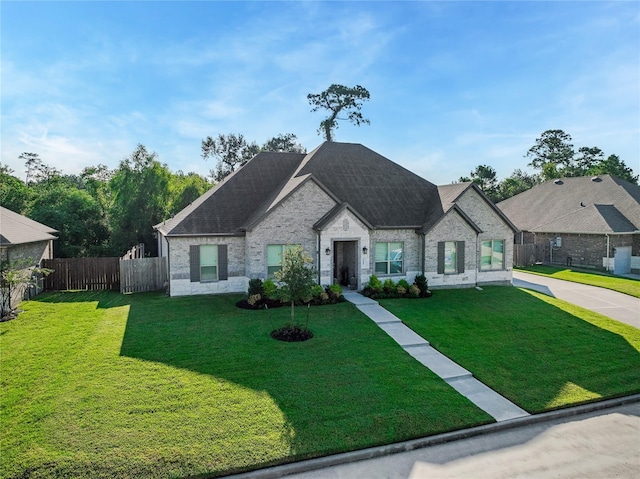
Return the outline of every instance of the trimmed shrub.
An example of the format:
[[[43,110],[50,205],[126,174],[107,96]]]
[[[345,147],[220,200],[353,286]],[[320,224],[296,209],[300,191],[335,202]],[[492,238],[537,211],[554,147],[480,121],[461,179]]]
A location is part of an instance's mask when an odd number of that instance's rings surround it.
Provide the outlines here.
[[[252,294],[254,295],[250,295],[247,301],[249,305],[254,306],[262,299],[262,296],[259,294]]]
[[[420,297],[427,297],[428,293],[428,283],[425,275],[423,274],[419,274],[421,275],[416,275],[414,283],[419,289],[420,291]]]
[[[383,290],[383,285],[376,275],[371,275],[369,279],[368,286],[370,288],[375,291],[380,292]]]
[[[248,294],[251,298],[251,296],[260,295],[260,296],[264,294],[263,281],[259,278],[254,278],[256,279],[251,279],[249,280],[248,289]]]
[[[412,298],[419,298],[420,296],[420,290],[418,286],[414,284],[410,286],[408,290],[407,295]]]
[[[266,279],[263,283],[263,296],[270,299],[277,299],[278,294],[277,293],[278,288],[277,287],[274,281],[270,279]]]
[[[384,292],[388,294],[392,294],[396,292],[396,286],[395,282],[390,278],[388,278],[384,281],[383,288]]]

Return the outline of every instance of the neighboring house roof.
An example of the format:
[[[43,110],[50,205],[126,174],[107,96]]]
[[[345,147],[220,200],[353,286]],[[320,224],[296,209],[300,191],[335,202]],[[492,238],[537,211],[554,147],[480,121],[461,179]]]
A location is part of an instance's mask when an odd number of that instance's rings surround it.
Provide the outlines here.
[[[596,177],[575,177],[549,181],[501,202],[496,205],[520,230],[533,232],[599,234],[637,232],[640,228],[640,186],[628,182],[609,175],[603,175]]]
[[[376,228],[419,228],[440,218],[444,213],[436,186],[386,158],[360,144],[325,142],[308,154],[262,152],[173,218],[155,226],[158,231],[167,236],[180,236],[240,234],[257,223],[289,195],[308,181],[314,181],[339,204],[346,204],[363,222]]]
[[[6,246],[58,239],[53,234],[58,232],[56,230],[10,210],[0,206],[0,246]]]

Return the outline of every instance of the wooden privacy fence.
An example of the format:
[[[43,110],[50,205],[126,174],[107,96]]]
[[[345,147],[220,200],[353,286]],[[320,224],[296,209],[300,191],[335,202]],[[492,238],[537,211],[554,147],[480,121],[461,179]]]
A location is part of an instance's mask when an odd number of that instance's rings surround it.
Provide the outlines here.
[[[44,288],[49,291],[54,290],[120,290],[120,277],[119,258],[106,257],[108,258],[59,258],[43,260],[43,267],[54,270],[51,274],[47,275],[44,280]]]
[[[115,290],[124,293],[129,293],[159,290],[164,288],[168,279],[168,271],[166,258],[142,258],[125,260],[115,257],[106,258],[59,258],[47,260],[43,260],[43,267],[55,271],[44,278],[44,289],[48,291],[73,290]]]
[[[139,243],[138,245],[134,246],[121,257],[122,260],[136,259],[145,257],[145,247],[144,243]]]
[[[120,271],[120,289],[122,293],[130,293],[159,290],[164,288],[168,279],[166,258],[162,257],[151,257],[147,258],[142,258],[126,260],[121,259],[119,263]]]
[[[524,267],[532,265],[536,263],[541,263],[545,261],[545,249],[546,245],[542,243],[532,243],[528,244],[514,244],[514,266],[519,267]]]

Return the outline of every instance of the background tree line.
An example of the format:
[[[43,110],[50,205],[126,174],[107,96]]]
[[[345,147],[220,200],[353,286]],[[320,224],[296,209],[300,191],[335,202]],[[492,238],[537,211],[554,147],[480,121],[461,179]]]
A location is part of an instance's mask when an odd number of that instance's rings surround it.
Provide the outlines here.
[[[528,166],[538,171],[532,175],[517,168],[510,176],[498,182],[496,169],[488,165],[479,165],[471,172],[469,177],[460,177],[457,182],[465,182],[472,181],[480,186],[493,202],[497,202],[507,199],[529,189],[538,184],[548,180],[565,177],[591,176],[608,174],[638,184],[638,175],[634,175],[632,170],[614,153],[605,158],[605,154],[599,147],[581,147],[576,151],[572,143],[572,139],[570,135],[561,130],[548,130],[543,132],[524,156],[530,159]]]
[[[282,134],[270,139],[261,146],[245,140],[242,135],[228,134],[214,138],[208,137],[202,142],[202,154],[205,159],[212,157],[218,160],[216,168],[211,170],[211,180],[195,173],[171,172],[166,164],[160,162],[156,153],[149,151],[141,144],[112,171],[102,164],[87,167],[78,175],[68,175],[49,165],[36,153],[28,152],[22,153],[19,158],[25,162],[26,176],[24,181],[5,165],[0,164],[0,205],[58,230],[58,238],[54,246],[55,257],[82,257],[121,256],[133,246],[143,242],[147,256],[157,256],[157,241],[152,227],[176,214],[261,150],[306,152],[293,134]]]
[[[292,133],[276,135],[262,145],[247,140],[240,134],[221,134],[201,140],[202,158],[218,160],[208,179],[195,173],[171,172],[167,166],[159,161],[157,154],[140,145],[113,170],[101,165],[86,167],[79,175],[67,175],[48,165],[35,153],[23,153],[20,157],[26,165],[26,180],[16,177],[8,167],[0,164],[0,205],[50,226],[60,232],[54,248],[56,257],[121,256],[134,245],[144,242],[146,254],[153,256],[157,254],[157,243],[152,226],[174,215],[261,151],[307,152]],[[544,181],[558,177],[609,174],[637,184],[638,176],[616,155],[605,156],[598,147],[582,147],[575,151],[570,136],[560,130],[547,130],[524,155],[530,159],[529,166],[539,172],[531,174],[517,168],[509,177],[498,182],[496,170],[488,165],[478,165],[468,177],[461,177],[458,181],[474,181],[495,202],[511,197]]]
[[[0,205],[60,231],[54,247],[56,257],[119,256],[138,243],[144,243],[147,252],[153,256],[158,250],[152,226],[175,214],[210,188],[212,183],[196,173],[172,172],[158,160],[156,153],[150,152],[142,145],[138,145],[132,154],[121,161],[117,169],[109,170],[105,165],[89,166],[77,175],[67,175],[48,165],[35,153],[24,153],[19,157],[24,160],[27,172],[25,182],[14,175],[7,166],[0,165]]]

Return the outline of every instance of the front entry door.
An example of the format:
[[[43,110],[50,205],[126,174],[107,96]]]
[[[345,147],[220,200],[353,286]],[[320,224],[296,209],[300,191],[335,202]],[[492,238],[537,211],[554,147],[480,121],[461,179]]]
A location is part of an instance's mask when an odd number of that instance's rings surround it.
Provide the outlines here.
[[[339,284],[344,288],[357,289],[358,285],[357,256],[357,241],[334,241],[334,252],[334,283]]]

